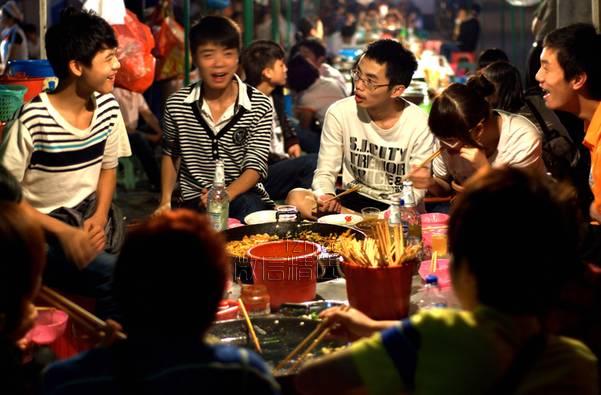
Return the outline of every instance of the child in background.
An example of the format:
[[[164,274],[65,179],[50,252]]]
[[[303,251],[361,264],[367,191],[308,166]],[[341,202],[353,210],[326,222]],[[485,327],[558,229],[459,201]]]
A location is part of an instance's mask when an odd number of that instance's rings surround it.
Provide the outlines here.
[[[160,171],[154,153],[153,147],[161,141],[162,136],[162,132],[159,121],[150,109],[144,97],[141,93],[135,92],[119,87],[115,87],[113,93],[120,106],[132,151],[134,156],[139,159],[149,180],[150,184],[152,190],[160,190]],[[144,133],[138,130],[138,126],[139,116],[141,116],[153,133]]]
[[[317,161],[317,154],[302,155],[298,137],[289,124],[284,109],[284,102],[282,87],[287,83],[286,66],[284,62],[285,54],[282,48],[273,41],[260,40],[252,43],[243,53],[242,62],[246,77],[246,83],[256,88],[271,99],[274,110],[273,115],[272,140],[269,161],[268,177],[265,181],[265,187],[270,196],[274,199],[284,199],[290,190],[297,187],[306,188],[310,187]]]

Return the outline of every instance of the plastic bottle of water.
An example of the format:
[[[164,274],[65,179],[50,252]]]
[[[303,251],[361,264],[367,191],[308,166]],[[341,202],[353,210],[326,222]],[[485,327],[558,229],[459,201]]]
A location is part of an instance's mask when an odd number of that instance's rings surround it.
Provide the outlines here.
[[[404,181],[401,199],[400,212],[401,221],[403,224],[405,243],[407,246],[421,243],[422,235],[421,222],[421,218],[416,206],[416,201],[413,189],[412,181]]]
[[[221,160],[217,160],[214,177],[213,184],[208,193],[207,204],[207,212],[211,220],[213,226],[216,231],[226,230],[228,225],[229,207],[229,198],[226,191],[225,182],[224,165]]]
[[[438,285],[438,280],[437,276],[430,274],[425,279],[426,283],[412,298],[414,302],[420,310],[424,310],[442,307],[447,307],[448,304]]]

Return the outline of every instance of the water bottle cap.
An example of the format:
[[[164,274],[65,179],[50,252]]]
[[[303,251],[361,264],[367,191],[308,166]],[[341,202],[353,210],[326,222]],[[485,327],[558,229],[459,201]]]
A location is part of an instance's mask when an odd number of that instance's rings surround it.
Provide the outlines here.
[[[438,284],[438,278],[437,276],[433,274],[430,274],[426,276],[425,280],[426,284]]]

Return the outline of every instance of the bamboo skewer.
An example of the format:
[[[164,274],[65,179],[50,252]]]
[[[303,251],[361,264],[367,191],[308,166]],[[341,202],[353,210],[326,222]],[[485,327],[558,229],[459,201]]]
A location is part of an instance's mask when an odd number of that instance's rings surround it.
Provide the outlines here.
[[[286,373],[293,371],[304,362],[304,360],[309,353],[314,350],[325,337],[329,334],[330,330],[330,328],[326,328],[326,329],[322,331],[306,350],[302,353],[293,365],[288,369]]]
[[[275,369],[276,371],[284,368],[290,361],[295,356],[316,336],[322,331],[325,326],[325,319],[306,337],[281,361],[276,365]]]
[[[406,180],[414,174],[416,170],[424,167],[436,158],[442,154],[442,149],[439,149],[439,150],[433,153],[416,167],[416,168],[411,171],[400,178],[404,181]]]
[[[293,370],[301,364],[304,359],[312,350],[316,348],[319,344],[329,333],[331,328],[326,327],[327,323],[327,319],[324,320],[306,337],[273,369],[276,371],[283,369],[306,345],[313,340],[310,346],[302,353],[298,359],[286,372]],[[344,312],[350,310],[350,307],[345,305],[340,310]]]
[[[39,298],[44,302],[58,309],[65,311],[71,319],[92,332],[104,332],[109,327],[107,323],[70,300],[51,289],[43,285],[39,293]],[[121,331],[116,331],[116,338],[123,340],[128,337]]]
[[[387,222],[382,221],[377,223],[373,227],[373,237],[367,238],[363,240],[344,238],[340,241],[340,254],[349,261],[365,267],[377,267],[398,266],[403,264],[403,262],[416,258],[418,253],[422,245],[413,245],[405,247],[403,232],[401,224],[396,224],[391,228]]]
[[[255,346],[256,350],[260,353],[262,353],[262,349],[261,348],[260,343],[256,334],[253,326],[247,311],[244,303],[240,297],[238,301],[240,309],[242,312],[251,337]]]
[[[432,254],[431,258],[430,271],[431,273],[435,273],[437,269],[437,251],[433,251]]]

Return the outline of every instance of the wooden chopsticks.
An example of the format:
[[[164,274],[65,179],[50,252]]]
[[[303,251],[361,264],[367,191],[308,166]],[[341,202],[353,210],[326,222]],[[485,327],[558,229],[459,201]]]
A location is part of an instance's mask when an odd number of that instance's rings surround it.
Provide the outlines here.
[[[361,184],[355,184],[355,185],[348,189],[336,195],[322,201],[322,203],[327,203],[331,201],[354,192],[358,191],[362,186]]]
[[[424,167],[436,158],[442,154],[442,149],[439,149],[439,150],[433,153],[416,167],[415,169],[404,175],[401,179],[404,181],[406,180],[413,175],[416,170]]]
[[[40,300],[55,308],[65,311],[71,319],[88,330],[89,332],[96,333],[101,333],[106,331],[109,327],[107,323],[67,298],[61,295],[55,291],[45,286],[42,286],[38,296]],[[116,331],[116,338],[123,340],[128,337],[121,331]]]
[[[251,337],[257,351],[257,352],[262,353],[262,351],[259,340],[256,334],[253,326],[247,311],[244,303],[240,297],[238,301],[240,309],[243,315]]]
[[[303,362],[305,357],[314,349],[318,346],[321,341],[329,334],[331,327],[327,327],[327,319],[324,320],[300,343],[275,367],[275,371],[281,370],[310,342],[312,341],[308,348],[303,351],[295,362],[286,372],[293,371]],[[349,306],[342,306],[341,311],[345,312],[351,309]]]

